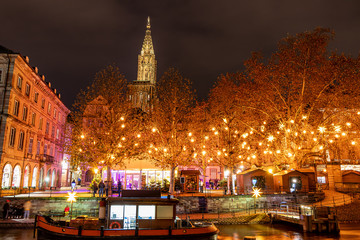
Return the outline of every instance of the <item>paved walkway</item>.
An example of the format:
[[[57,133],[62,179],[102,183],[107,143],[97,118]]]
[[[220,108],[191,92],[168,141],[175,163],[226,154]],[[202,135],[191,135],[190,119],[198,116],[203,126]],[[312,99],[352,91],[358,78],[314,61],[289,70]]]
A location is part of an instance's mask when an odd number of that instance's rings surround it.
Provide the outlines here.
[[[66,197],[68,196],[68,192],[72,192],[70,187],[61,187],[60,190],[52,190],[40,191],[28,193],[14,195],[8,196],[4,196],[7,198],[16,197],[20,198],[37,197]],[[223,196],[223,190],[208,190],[204,193],[182,193],[178,195],[181,196],[210,196],[214,197],[217,196]],[[87,187],[79,187],[74,190],[76,192],[76,196],[81,197],[92,197],[93,195]],[[118,197],[118,193],[114,193],[110,196],[114,197]],[[99,197],[98,193],[95,197]],[[178,196],[176,193],[174,197]],[[166,196],[166,194],[163,195]]]
[[[346,194],[338,192],[334,190],[323,190],[325,194],[325,199],[321,201],[314,204],[314,206],[327,206],[332,207],[337,206],[341,206],[352,203],[353,200],[352,197]]]

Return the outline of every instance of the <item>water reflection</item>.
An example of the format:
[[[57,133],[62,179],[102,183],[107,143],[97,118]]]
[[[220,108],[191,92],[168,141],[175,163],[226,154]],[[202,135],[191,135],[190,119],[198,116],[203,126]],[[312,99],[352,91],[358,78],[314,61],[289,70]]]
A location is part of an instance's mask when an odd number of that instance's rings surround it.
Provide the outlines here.
[[[267,239],[276,240],[333,240],[337,239],[342,240],[346,240],[353,239],[351,240],[359,239],[360,233],[360,225],[340,225],[341,232],[340,235],[326,234],[320,235],[313,233],[305,233],[300,229],[296,227],[285,225],[277,224],[272,225],[226,225],[218,226],[220,233],[217,240],[243,240],[245,236],[256,236],[256,240],[269,240]]]

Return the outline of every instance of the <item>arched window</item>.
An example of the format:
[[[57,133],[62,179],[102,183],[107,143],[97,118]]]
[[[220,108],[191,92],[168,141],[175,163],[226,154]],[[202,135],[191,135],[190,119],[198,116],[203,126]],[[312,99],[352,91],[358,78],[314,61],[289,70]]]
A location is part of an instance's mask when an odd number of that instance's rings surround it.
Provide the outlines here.
[[[35,187],[34,188],[36,187],[37,175],[38,168],[36,167],[34,167],[32,176],[32,180],[31,187]]]
[[[48,188],[50,181],[51,173],[51,169],[50,168],[47,172],[45,179],[46,188],[47,186]]]
[[[6,164],[3,170],[2,184],[2,188],[9,188],[10,186],[10,179],[12,172],[12,167],[9,163],[7,164]]]
[[[23,187],[26,188],[27,188],[29,184],[28,185],[29,181],[29,166],[28,164],[25,168],[24,173],[24,178]]]
[[[52,172],[51,183],[51,187],[54,187],[56,182],[55,179],[56,181],[56,171],[54,168]]]
[[[88,170],[87,172],[86,170],[85,178],[85,182],[92,182],[92,181],[94,174],[92,170]]]
[[[12,187],[16,187],[18,188],[20,187],[21,173],[21,169],[20,165],[16,165],[14,169],[13,176]]]
[[[43,188],[44,180],[43,182],[44,178],[44,168],[41,168],[40,172],[39,183],[39,187],[40,189]]]

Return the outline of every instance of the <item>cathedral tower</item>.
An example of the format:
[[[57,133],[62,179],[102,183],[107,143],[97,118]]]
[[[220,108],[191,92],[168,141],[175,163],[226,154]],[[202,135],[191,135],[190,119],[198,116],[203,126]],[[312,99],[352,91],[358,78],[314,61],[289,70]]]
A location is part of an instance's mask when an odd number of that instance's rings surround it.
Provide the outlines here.
[[[132,101],[135,108],[139,108],[146,112],[150,110],[150,103],[155,94],[155,93],[157,60],[155,58],[154,49],[152,40],[151,33],[150,17],[148,17],[147,22],[145,36],[141,50],[140,54],[138,56],[138,65],[137,80],[134,80],[130,86],[131,91],[130,100]]]
[[[152,84],[156,84],[156,69],[157,61],[156,63],[153,45],[152,41],[151,32],[150,17],[148,17],[147,22],[146,31],[144,40],[140,54],[138,56],[138,68],[137,81],[148,81]]]

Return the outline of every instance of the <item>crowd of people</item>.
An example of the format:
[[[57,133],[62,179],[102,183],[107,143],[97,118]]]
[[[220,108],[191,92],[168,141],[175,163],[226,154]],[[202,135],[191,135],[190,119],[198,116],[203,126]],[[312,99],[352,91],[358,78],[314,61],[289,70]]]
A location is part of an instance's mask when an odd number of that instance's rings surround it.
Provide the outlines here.
[[[98,194],[99,197],[103,197],[105,195],[107,198],[109,195],[109,191],[115,192],[112,189],[112,184],[106,181],[105,184],[103,180],[102,179],[98,185],[97,182],[93,182],[92,186],[91,188],[93,193],[93,197],[95,197],[98,192]],[[116,192],[117,192],[119,197],[120,197],[122,188],[122,184],[120,180],[118,180],[116,185],[117,187]]]
[[[29,219],[30,215],[31,204],[30,200],[27,201],[23,204],[12,204],[11,205],[10,200],[6,200],[5,204],[3,206],[3,220],[11,218],[12,219],[21,219],[19,218]]]

